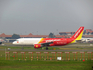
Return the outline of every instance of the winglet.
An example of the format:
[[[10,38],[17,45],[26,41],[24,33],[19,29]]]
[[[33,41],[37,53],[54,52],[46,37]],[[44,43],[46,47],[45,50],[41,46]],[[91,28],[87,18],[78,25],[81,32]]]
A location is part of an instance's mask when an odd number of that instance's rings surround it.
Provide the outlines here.
[[[82,27],[84,26],[80,27],[77,31],[71,38],[74,38],[76,40],[80,40],[82,38],[84,27]]]

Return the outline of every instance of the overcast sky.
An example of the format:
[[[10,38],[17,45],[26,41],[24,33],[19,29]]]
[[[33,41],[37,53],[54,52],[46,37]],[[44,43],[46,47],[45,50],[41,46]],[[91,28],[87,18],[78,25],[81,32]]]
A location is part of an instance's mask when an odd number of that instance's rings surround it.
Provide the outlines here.
[[[40,35],[47,35],[51,32],[53,32],[55,35],[59,33],[60,32],[66,32],[64,31],[68,32],[75,31],[81,26],[84,26],[86,30],[87,29],[92,29],[93,31],[93,0],[0,0],[0,35],[1,33],[10,34],[15,34],[13,33],[20,34],[27,34],[31,33],[35,35],[37,34]]]

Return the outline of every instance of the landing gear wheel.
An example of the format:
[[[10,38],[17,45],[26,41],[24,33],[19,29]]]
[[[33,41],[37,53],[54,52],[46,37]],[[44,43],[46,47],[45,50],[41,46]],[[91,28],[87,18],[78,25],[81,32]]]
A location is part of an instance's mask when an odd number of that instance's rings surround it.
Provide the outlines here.
[[[48,50],[48,47],[46,47],[46,50]]]

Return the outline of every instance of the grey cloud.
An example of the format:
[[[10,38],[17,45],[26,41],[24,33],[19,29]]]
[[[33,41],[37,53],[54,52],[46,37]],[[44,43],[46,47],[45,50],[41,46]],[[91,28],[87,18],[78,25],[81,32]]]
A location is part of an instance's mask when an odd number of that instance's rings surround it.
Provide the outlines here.
[[[0,3],[0,32],[7,34],[11,34],[15,33],[22,34],[26,34],[30,33],[37,34],[37,33],[40,34],[49,34],[50,32],[54,32],[56,35],[57,31],[76,31],[80,26],[84,26],[86,30],[87,29],[93,29],[93,7],[92,9],[93,5],[93,0],[8,0],[8,1],[6,0],[2,0]]]

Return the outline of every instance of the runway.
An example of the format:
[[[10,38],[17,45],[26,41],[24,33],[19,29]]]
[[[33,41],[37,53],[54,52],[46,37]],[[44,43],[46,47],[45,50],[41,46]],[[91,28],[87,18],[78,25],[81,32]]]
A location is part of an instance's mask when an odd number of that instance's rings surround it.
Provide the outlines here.
[[[13,49],[9,50],[6,50],[7,51],[28,51],[32,52],[41,51],[39,52],[43,51],[41,52],[47,52],[45,51],[50,52],[93,52],[93,50],[35,50],[23,49],[25,50],[19,49]],[[4,50],[6,49],[0,49],[0,51],[6,51]]]
[[[44,49],[46,48],[41,49],[39,48],[40,49],[35,49],[34,46],[24,46],[24,49],[22,49],[22,46],[15,46],[11,44],[7,44],[3,46],[1,44],[0,47],[0,51],[5,51],[6,48],[6,51],[31,51],[36,52],[37,51],[46,52],[44,51],[51,52],[55,52],[53,51],[58,52],[93,52],[93,44],[74,44],[63,46],[57,46],[49,47],[49,50]],[[8,49],[9,48],[11,49]]]

